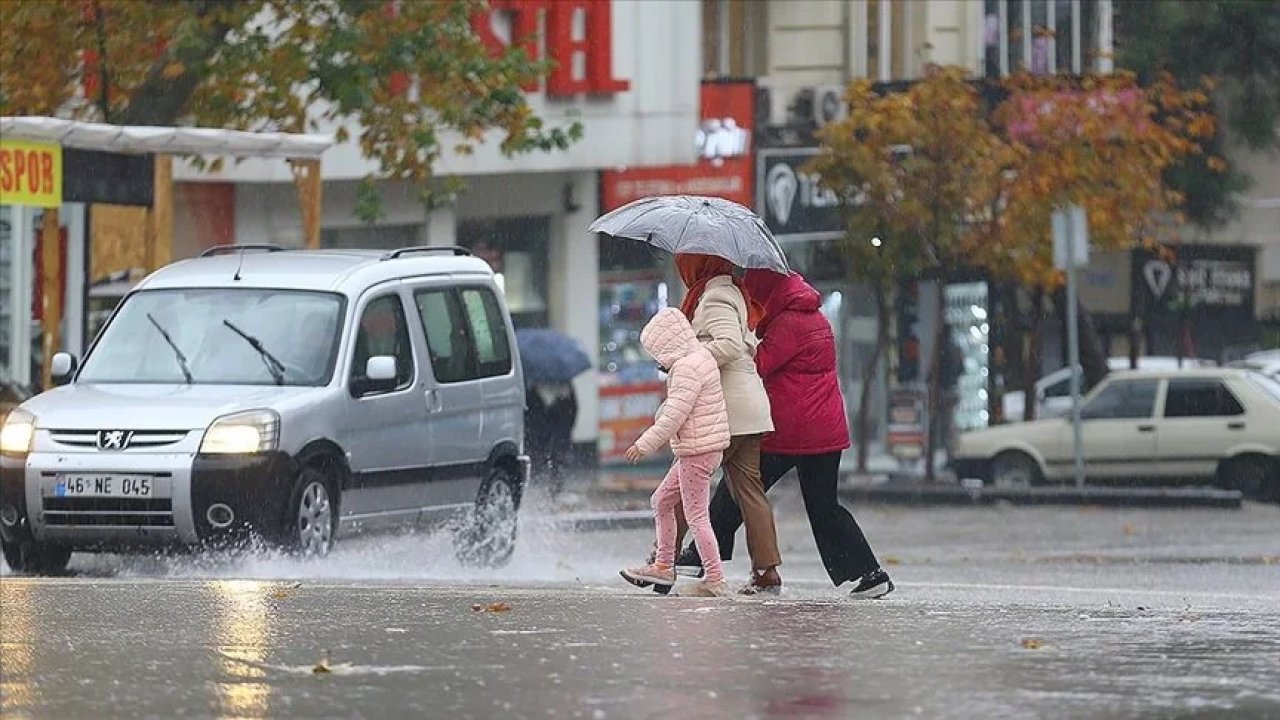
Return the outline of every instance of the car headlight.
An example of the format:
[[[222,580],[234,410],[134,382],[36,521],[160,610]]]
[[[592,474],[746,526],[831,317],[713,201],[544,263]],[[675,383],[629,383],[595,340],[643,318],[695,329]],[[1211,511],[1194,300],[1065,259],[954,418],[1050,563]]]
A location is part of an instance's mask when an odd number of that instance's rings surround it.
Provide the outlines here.
[[[248,454],[266,452],[277,448],[279,437],[280,418],[276,413],[268,410],[256,410],[226,416],[216,419],[207,430],[200,447],[200,454]]]
[[[24,456],[29,453],[34,439],[36,418],[29,412],[19,409],[15,409],[9,413],[0,429],[0,453],[13,456]]]

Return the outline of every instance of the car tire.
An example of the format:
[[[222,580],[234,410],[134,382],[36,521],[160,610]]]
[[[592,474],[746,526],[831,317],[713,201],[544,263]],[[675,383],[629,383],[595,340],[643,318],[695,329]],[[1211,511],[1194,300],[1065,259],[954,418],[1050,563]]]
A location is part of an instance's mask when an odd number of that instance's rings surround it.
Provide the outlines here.
[[[1277,462],[1263,456],[1246,456],[1232,459],[1223,466],[1219,473],[1219,485],[1226,489],[1239,491],[1246,499],[1275,502],[1280,501],[1280,469]]]
[[[303,557],[326,557],[332,548],[337,529],[338,513],[338,498],[332,477],[321,468],[306,465],[299,474],[290,496],[281,530],[281,545],[290,552]]]
[[[517,479],[511,472],[503,468],[494,468],[483,483],[474,507],[454,536],[455,552],[460,563],[469,567],[501,567],[509,562],[514,552],[518,530],[519,488]]]
[[[1034,459],[1025,453],[1017,451],[1008,451],[997,456],[992,463],[992,486],[998,489],[1026,489],[1042,483],[1043,477],[1040,468]]]
[[[0,540],[0,550],[6,563],[13,572],[26,575],[56,575],[64,573],[71,557],[72,551],[68,548],[43,544],[30,541],[11,542]]]

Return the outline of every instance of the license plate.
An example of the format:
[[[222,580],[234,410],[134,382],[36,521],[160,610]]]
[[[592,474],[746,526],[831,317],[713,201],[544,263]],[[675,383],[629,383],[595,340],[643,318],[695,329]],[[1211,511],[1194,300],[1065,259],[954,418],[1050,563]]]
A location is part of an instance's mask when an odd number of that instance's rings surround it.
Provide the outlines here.
[[[56,497],[152,498],[154,477],[146,475],[78,474],[59,475],[52,494]]]

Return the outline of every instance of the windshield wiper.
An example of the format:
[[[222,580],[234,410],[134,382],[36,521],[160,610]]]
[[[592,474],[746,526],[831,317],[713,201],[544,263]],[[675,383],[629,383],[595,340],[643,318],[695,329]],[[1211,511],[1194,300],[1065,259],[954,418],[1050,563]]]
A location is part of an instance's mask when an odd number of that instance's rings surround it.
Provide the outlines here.
[[[278,385],[284,385],[285,366],[255,337],[247,333],[225,318],[223,324],[245,340],[252,348],[258,352],[274,381]]]
[[[184,376],[187,384],[194,384],[194,379],[186,357],[171,336],[164,328],[154,317],[151,313],[147,313],[147,317],[173,351]]]

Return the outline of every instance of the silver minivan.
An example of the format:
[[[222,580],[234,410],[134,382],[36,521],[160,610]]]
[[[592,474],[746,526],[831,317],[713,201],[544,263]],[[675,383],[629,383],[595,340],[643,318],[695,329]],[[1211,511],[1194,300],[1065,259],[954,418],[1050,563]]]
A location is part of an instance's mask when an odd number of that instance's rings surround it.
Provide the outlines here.
[[[199,258],[178,262],[149,275],[123,300],[80,363],[65,353],[52,358],[56,388],[30,399],[9,414],[0,433],[0,539],[5,560],[17,572],[50,573],[64,569],[72,551],[118,551],[167,545],[204,545],[253,535],[306,555],[324,555],[341,534],[452,523],[460,560],[497,565],[511,557],[516,537],[515,519],[530,467],[523,449],[524,386],[510,317],[489,265],[459,248],[409,248],[393,251],[287,251],[271,246],[236,245],[211,249]]]

